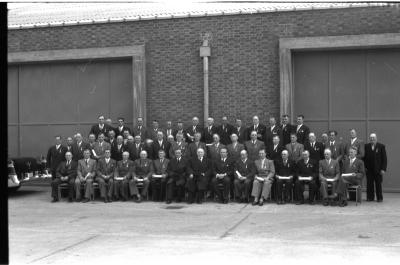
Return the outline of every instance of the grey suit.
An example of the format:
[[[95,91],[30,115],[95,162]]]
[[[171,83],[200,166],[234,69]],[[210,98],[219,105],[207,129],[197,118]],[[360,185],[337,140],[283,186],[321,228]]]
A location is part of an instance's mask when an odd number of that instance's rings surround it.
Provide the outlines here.
[[[261,196],[265,199],[267,199],[270,193],[274,175],[275,175],[275,170],[274,163],[273,161],[266,158],[265,159],[263,164],[262,162],[264,161],[260,160],[256,160],[254,163],[256,167],[257,171],[256,176],[260,177],[264,179],[264,181],[260,181],[255,178],[253,182],[252,192],[251,195],[256,199],[257,199]]]
[[[336,191],[338,180],[340,176],[340,168],[339,163],[336,159],[331,159],[329,163],[326,159],[324,159],[319,161],[319,177],[321,185],[320,190],[322,195],[324,199],[327,199],[328,195],[328,183],[324,178],[330,179],[334,179],[332,183],[332,191]]]
[[[295,144],[290,143],[286,145],[286,150],[288,151],[289,155],[289,160],[295,161],[296,163],[300,160],[302,159],[302,152],[304,151],[304,147],[303,144],[297,143],[298,142],[294,143]]]

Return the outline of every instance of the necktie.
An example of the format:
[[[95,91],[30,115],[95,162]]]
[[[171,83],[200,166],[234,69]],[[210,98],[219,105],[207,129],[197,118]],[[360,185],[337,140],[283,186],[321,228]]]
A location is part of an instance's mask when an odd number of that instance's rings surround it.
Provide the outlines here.
[[[88,166],[88,159],[86,159],[86,166]]]
[[[314,143],[312,143],[312,147],[314,150]]]
[[[374,150],[375,149],[375,145],[372,145],[372,150]]]
[[[70,162],[71,161],[67,161],[67,166],[69,166]]]
[[[261,168],[264,168],[264,160],[262,160]]]
[[[354,159],[350,159],[350,167],[353,165]]]
[[[255,140],[253,140],[253,145],[255,145]]]
[[[180,158],[178,158],[177,160],[178,164],[180,162]]]

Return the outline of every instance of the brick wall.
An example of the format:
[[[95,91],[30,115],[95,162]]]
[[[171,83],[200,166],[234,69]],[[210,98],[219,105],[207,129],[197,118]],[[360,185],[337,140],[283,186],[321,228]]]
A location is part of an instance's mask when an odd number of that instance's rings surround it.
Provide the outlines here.
[[[253,114],[258,114],[264,123],[269,115],[279,115],[279,67],[278,40],[282,37],[293,37],[391,33],[400,31],[400,9],[396,7],[371,7],[367,8],[357,8],[280,12],[259,14],[160,20],[61,27],[16,30],[8,31],[9,52],[38,50],[101,47],[146,44],[147,105],[148,125],[152,119],[160,119],[162,126],[167,118],[176,121],[179,117],[188,125],[192,116],[196,115],[203,120],[203,83],[202,60],[199,56],[199,48],[202,44],[201,35],[205,33],[211,33],[210,84],[210,114],[219,123],[222,115],[227,115],[232,122],[238,115],[248,124]]]

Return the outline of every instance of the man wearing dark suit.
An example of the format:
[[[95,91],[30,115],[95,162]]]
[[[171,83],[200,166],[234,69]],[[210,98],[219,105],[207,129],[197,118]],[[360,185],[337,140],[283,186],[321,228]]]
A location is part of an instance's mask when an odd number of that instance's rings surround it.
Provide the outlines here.
[[[80,189],[82,184],[84,184],[84,200],[81,202],[85,203],[89,201],[91,196],[93,193],[93,181],[96,175],[97,164],[96,160],[90,158],[90,152],[87,148],[84,152],[84,158],[78,161],[77,176],[75,180],[76,201],[81,201],[81,193]]]
[[[124,145],[123,140],[123,138],[120,134],[118,137],[117,135],[116,143],[111,148],[111,158],[117,162],[122,160],[122,155],[124,151],[130,151],[128,148],[127,149],[128,145]]]
[[[188,176],[187,180],[186,185],[188,189],[189,193],[188,203],[190,204],[194,202],[195,198],[197,203],[201,204],[204,197],[204,192],[206,191],[209,181],[209,180],[212,175],[212,164],[210,160],[204,156],[204,150],[200,148],[197,151],[197,156],[189,161],[188,170]]]
[[[214,134],[213,137],[213,143],[208,146],[208,158],[212,160],[212,161],[219,160],[220,158],[220,151],[222,148],[226,148],[225,145],[221,144],[220,142],[220,138],[218,134]]]
[[[201,137],[201,133],[200,132],[196,132],[194,135],[194,141],[189,144],[188,147],[188,152],[187,156],[189,160],[190,159],[197,157],[197,150],[200,148],[204,150],[204,156],[207,156],[206,149],[206,145],[205,143],[200,141]]]
[[[238,142],[242,144],[246,143],[245,142],[248,138],[247,134],[247,130],[245,126],[243,126],[242,121],[241,119],[236,118],[236,124],[233,129],[232,133],[234,133],[236,134],[238,138]]]
[[[225,204],[228,203],[228,199],[231,181],[234,175],[234,164],[232,160],[228,158],[228,155],[226,147],[220,147],[220,158],[215,160],[213,163],[213,176],[211,182],[214,191],[218,196],[220,202]],[[222,185],[222,190],[217,186]]]
[[[169,155],[170,159],[174,158],[176,149],[180,149],[181,151],[181,153],[183,157],[189,156],[188,145],[183,139],[183,134],[178,132],[176,135],[176,143],[175,141],[173,142],[172,143],[169,150]]]
[[[154,142],[152,139],[146,139],[144,143],[144,149],[147,153],[147,158],[152,160],[156,158],[156,154],[159,154],[157,153],[159,149],[158,147],[157,150],[154,146],[155,143]],[[165,149],[163,147],[163,150],[168,150],[166,146]],[[168,147],[170,145],[169,143]],[[167,141],[162,141],[165,142]]]
[[[90,135],[89,133],[88,140],[88,148],[90,151],[92,159],[93,158],[94,158],[92,150],[94,149],[96,141],[96,137],[95,134],[91,133]]]
[[[186,140],[187,138],[187,136],[183,126],[184,126],[182,121],[178,121],[177,124],[177,128],[173,130],[173,135],[176,142],[177,138],[177,133],[182,133],[183,137],[183,139],[185,139],[185,142],[189,142]]]
[[[164,135],[162,131],[158,131],[157,134],[156,140],[153,143],[153,154],[154,156],[158,156],[158,151],[160,150],[164,150],[167,159],[168,158],[169,158],[170,143],[164,139]],[[157,157],[155,157],[150,158],[153,159]]]
[[[245,149],[244,145],[238,142],[238,137],[236,133],[233,133],[231,136],[231,141],[232,143],[227,146],[228,156],[233,162],[236,162],[239,158],[240,160],[240,152]]]
[[[270,117],[269,122],[269,126],[270,127],[266,128],[265,137],[264,143],[267,149],[270,149],[273,144],[273,138],[276,134],[277,135],[281,137],[281,131],[280,126],[276,125],[276,122],[275,117]]]
[[[203,132],[199,125],[199,119],[197,117],[193,117],[192,122],[192,126],[189,126],[186,130],[187,142],[190,143],[194,141],[194,134],[198,132],[202,134],[203,134]]]
[[[316,161],[317,163],[324,158],[324,145],[320,142],[318,142],[317,143],[315,134],[312,132],[310,132],[309,135],[309,141],[305,143],[304,148],[305,151],[306,149],[309,153],[309,155],[310,159]]]
[[[83,141],[82,139],[82,135],[79,133],[77,133],[75,139],[76,137],[76,142],[73,144],[72,149],[73,160],[78,161],[81,159],[83,159],[83,154],[84,150],[89,149],[90,149],[90,147],[89,143]]]
[[[328,199],[328,182],[332,183],[332,190],[333,194],[337,189],[337,185],[340,175],[340,169],[339,162],[331,157],[332,153],[328,147],[324,152],[325,159],[319,161],[319,172],[320,190],[323,197],[323,205],[328,207],[329,203],[329,199],[332,199],[335,197],[334,194]],[[332,200],[330,205],[335,205],[335,202]]]
[[[61,144],[62,142],[61,136],[55,136],[55,145],[51,146],[48,150],[47,155],[47,164],[51,171],[52,176],[53,180],[56,176],[56,171],[60,163],[65,160],[65,153],[67,152],[67,148]]]
[[[386,152],[385,145],[379,142],[378,142],[376,133],[371,133],[369,138],[371,142],[365,145],[365,154],[364,161],[366,170],[367,180],[367,201],[373,201],[376,193],[377,202],[382,202],[383,198],[382,193],[382,181],[387,169],[387,157]]]
[[[140,141],[142,140],[140,135],[136,135],[134,138],[134,143],[132,144],[127,145],[127,151],[128,151],[130,155],[130,159],[133,161],[139,159],[141,151],[146,150],[145,144]]]
[[[119,135],[123,135],[124,130],[125,131],[128,131],[130,135],[131,134],[132,135],[131,129],[129,127],[125,126],[124,122],[125,122],[124,118],[120,117],[118,119],[118,127],[114,129],[116,130],[116,133],[117,137]]]
[[[329,147],[329,139],[328,132],[323,132],[321,135],[321,143],[323,144],[324,148],[324,150]]]
[[[172,121],[167,121],[166,123],[166,127],[163,131],[165,139],[166,137],[167,139],[169,135],[173,135],[174,129],[172,127]]]
[[[159,126],[159,122],[157,120],[153,120],[152,125],[152,129],[148,129],[148,134],[150,139],[154,141],[158,140],[157,139],[158,132],[163,132],[163,131]],[[164,133],[163,136],[164,138]]]
[[[144,125],[144,122],[142,117],[138,117],[137,120],[137,124],[133,129],[132,131],[134,136],[138,136],[137,135],[141,136],[141,139],[144,141],[149,138],[148,131],[147,133],[147,129]]]
[[[167,169],[166,198],[166,203],[169,204],[172,202],[174,192],[175,188],[177,191],[176,202],[181,202],[184,196],[184,192],[186,180],[187,164],[188,164],[186,159],[182,157],[182,153],[180,149],[176,149],[175,152],[174,158],[169,161]]]
[[[336,139],[337,133],[336,131],[329,131],[329,139],[328,146],[325,147],[328,148],[331,150],[331,157],[336,160],[340,163],[343,157],[344,153],[344,151],[343,144]]]
[[[66,151],[72,152],[72,148],[74,141],[72,137],[67,137],[66,140]]]
[[[276,162],[276,161],[280,160],[282,151],[286,149],[280,144],[280,139],[279,135],[274,135],[272,141],[272,145],[267,148],[266,147],[267,156],[270,160],[274,161],[274,166]]]
[[[114,195],[116,200],[119,200],[120,197],[122,197],[122,201],[126,201],[128,198],[128,194],[129,180],[131,179],[133,168],[134,168],[133,161],[129,160],[129,152],[125,151],[122,155],[122,160],[117,162],[117,165],[114,172],[114,183],[115,191]]]
[[[168,173],[167,174],[167,169],[169,162],[169,161],[165,156],[165,151],[161,149],[160,149],[158,153],[158,159],[153,160],[153,173],[150,179],[150,183],[154,201],[162,201],[164,197],[164,193],[166,185],[166,180]]]
[[[99,159],[97,165],[97,169],[96,180],[99,185],[100,194],[103,199],[105,203],[110,202],[112,202],[113,193],[114,189],[114,179],[113,181],[114,174],[117,164],[115,160],[111,158],[111,151],[109,150],[105,150],[105,154],[104,158]]]
[[[245,148],[248,154],[248,158],[252,161],[254,161],[258,159],[259,155],[259,150],[264,149],[265,149],[265,147],[264,142],[258,139],[257,137],[257,133],[256,131],[252,131],[250,134],[250,136],[251,140],[245,142]]]
[[[264,142],[265,138],[266,126],[260,123],[259,124],[259,120],[258,116],[254,116],[252,120],[253,121],[253,125],[247,128],[247,134],[248,138],[246,139],[250,140],[251,138],[251,132],[255,131],[257,136],[257,139],[260,141]],[[258,156],[258,150],[257,152],[257,158]]]
[[[65,154],[65,159],[67,160],[60,162],[60,163],[57,168],[55,176],[52,180],[51,184],[52,190],[52,195],[53,199],[52,202],[56,202],[59,200],[58,195],[58,189],[60,184],[63,183],[68,183],[69,201],[70,202],[74,201],[73,200],[74,188],[75,179],[77,174],[77,162],[73,160],[72,159],[72,153],[67,151]]]
[[[277,191],[277,204],[284,204],[289,201],[290,196],[291,196],[295,173],[296,168],[295,167],[295,161],[289,159],[289,154],[287,150],[283,150],[281,154],[281,158],[276,163],[275,171],[276,175]],[[285,193],[282,197],[283,190],[283,185],[284,187]],[[289,179],[282,179],[287,178]]]
[[[365,145],[363,141],[357,137],[357,133],[355,129],[350,129],[350,138],[348,142],[344,143],[344,158],[346,158],[350,155],[349,154],[350,147],[354,147],[358,150],[357,153],[357,158],[362,159],[363,159],[365,152]]]
[[[206,143],[207,144],[211,144],[213,141],[213,135],[217,133],[218,133],[217,125],[216,127],[214,124],[214,119],[210,117],[207,120],[207,125],[208,126],[204,127],[202,138],[202,141]]]
[[[110,130],[108,133],[108,139],[106,141],[110,144],[111,148],[116,145],[116,138],[115,136],[116,134],[114,130]]]
[[[220,138],[220,142],[225,146],[231,143],[230,137],[234,130],[234,128],[230,123],[229,125],[227,116],[223,116],[222,119],[222,123],[221,125],[217,127],[217,133],[219,134]]]
[[[281,133],[282,137],[281,138],[281,142],[282,146],[286,146],[286,144],[290,143],[290,136],[294,131],[295,133],[296,129],[293,125],[289,123],[289,116],[285,114],[285,115],[282,116],[281,127]]]
[[[133,163],[132,178],[129,182],[129,188],[131,197],[136,196],[137,199],[136,202],[141,202],[141,198],[146,196],[150,182],[150,179],[153,173],[153,161],[147,158],[147,151],[140,151],[140,158],[134,161]],[[141,192],[139,192],[138,187],[139,182],[143,182]]]
[[[297,125],[296,129],[297,141],[302,144],[304,145],[308,140],[310,129],[305,125],[304,124],[304,116],[302,115],[298,115],[297,118]]]
[[[302,159],[297,162],[296,167],[296,175],[295,188],[297,201],[295,205],[304,204],[304,195],[303,197],[305,183],[309,185],[309,204],[314,205],[315,203],[315,196],[318,188],[317,183],[318,176],[319,172],[319,160],[318,162],[310,158],[310,154],[308,150],[304,150],[302,154]],[[311,180],[303,180],[300,178],[307,178],[311,176]]]
[[[356,157],[357,153],[357,148],[354,146],[350,146],[348,153],[349,155],[343,162],[342,174],[339,179],[336,193],[339,195],[340,201],[339,207],[347,206],[347,201],[348,185],[360,185],[365,174],[364,162],[360,159]]]
[[[92,126],[90,131],[89,134],[94,134],[96,139],[100,133],[103,133],[104,135],[108,135],[108,132],[112,129],[109,125],[104,123],[105,119],[103,115],[100,115],[98,118],[99,123]]]
[[[107,118],[105,121],[105,124],[109,126],[110,130],[106,133],[108,134],[105,134],[105,139],[108,143],[108,138],[109,132],[114,131],[112,132],[116,133],[117,129],[113,126],[111,118]]]
[[[290,143],[286,145],[285,149],[288,151],[289,155],[289,160],[294,161],[296,164],[302,157],[302,153],[304,150],[304,146],[297,141],[297,135],[293,133],[292,135],[291,133],[291,141]]]
[[[242,150],[240,154],[241,158],[235,162],[234,169],[235,178],[234,183],[236,200],[240,200],[242,202],[249,203],[248,199],[252,188],[252,186],[256,172],[256,168],[253,161],[248,159],[247,150]]]
[[[264,149],[259,150],[259,159],[254,162],[256,169],[256,174],[253,182],[252,193],[254,200],[252,204],[253,206],[257,205],[262,206],[265,199],[269,197],[271,190],[272,184],[274,180],[275,170],[274,162],[266,158],[266,153]]]

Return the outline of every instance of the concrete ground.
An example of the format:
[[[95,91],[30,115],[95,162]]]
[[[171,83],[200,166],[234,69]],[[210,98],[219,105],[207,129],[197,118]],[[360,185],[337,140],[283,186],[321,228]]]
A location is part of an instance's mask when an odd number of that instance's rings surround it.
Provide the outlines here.
[[[42,186],[24,186],[16,193],[9,196],[10,264],[120,264],[122,261],[127,264],[172,264],[213,264],[217,263],[226,264],[228,260],[232,264],[262,262],[292,262],[308,264],[316,262],[343,264],[355,264],[377,262],[384,264],[399,264],[400,260],[400,194],[384,194],[384,203],[362,201],[361,205],[355,206],[355,202],[350,202],[348,207],[344,208],[318,205],[279,205],[268,203],[262,207],[235,203],[225,205],[209,202],[201,205],[173,204],[168,206],[164,203],[145,202],[138,204],[131,202],[116,202],[105,204],[100,200],[87,203],[69,203],[64,200],[57,203],[50,203],[50,187]]]

